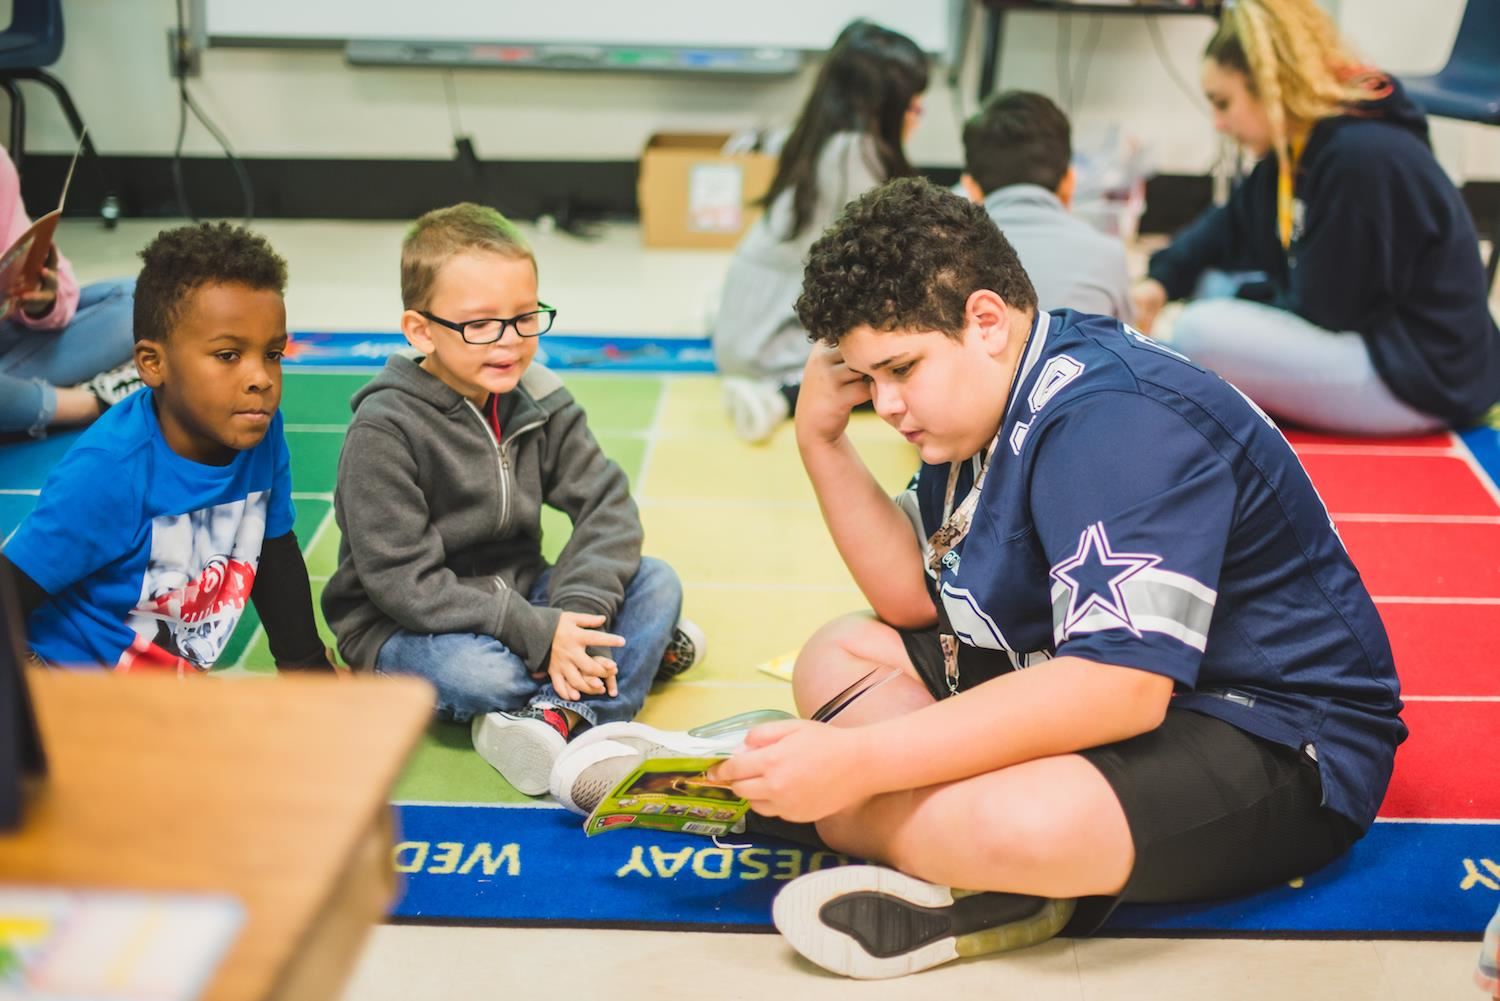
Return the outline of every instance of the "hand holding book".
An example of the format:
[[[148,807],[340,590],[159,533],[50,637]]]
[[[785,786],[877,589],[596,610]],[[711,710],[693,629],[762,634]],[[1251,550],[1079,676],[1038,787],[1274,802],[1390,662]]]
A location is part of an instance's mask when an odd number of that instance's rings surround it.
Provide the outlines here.
[[[812,814],[827,815],[823,807],[853,792],[849,778],[859,770],[852,730],[824,725],[862,697],[900,675],[901,671],[875,669],[848,686],[805,721],[774,712],[747,714],[694,730],[680,742],[680,754],[667,745],[630,761],[629,768],[590,812],[584,824],[588,835],[625,828],[719,836],[737,831],[750,809],[791,820],[816,819]],[[787,797],[782,776],[800,775],[794,797]],[[774,720],[751,726],[753,715]],[[810,771],[817,776],[812,783],[804,781]]]
[[[52,308],[56,300],[58,286],[57,267],[58,253],[53,241],[83,141],[81,137],[67,174],[57,207],[34,221],[0,256],[0,316],[7,316],[18,307],[34,318],[45,316]]]
[[[42,269],[37,278],[35,285],[29,289],[19,288],[14,290],[18,307],[25,313],[35,319],[43,317],[52,311],[56,305],[59,283],[57,270],[58,252],[55,244],[50,246]]]

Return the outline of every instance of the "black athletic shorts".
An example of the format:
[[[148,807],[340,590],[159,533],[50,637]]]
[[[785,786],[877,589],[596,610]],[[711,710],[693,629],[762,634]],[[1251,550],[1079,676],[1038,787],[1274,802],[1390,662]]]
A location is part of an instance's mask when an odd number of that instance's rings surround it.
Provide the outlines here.
[[[1097,930],[1119,902],[1161,903],[1206,900],[1249,894],[1312,872],[1343,854],[1364,832],[1352,821],[1322,806],[1322,788],[1317,765],[1298,750],[1258,738],[1216,718],[1188,710],[1169,708],[1162,726],[1134,738],[1078,752],[1101,772],[1121,802],[1135,845],[1135,865],[1124,889],[1119,896],[1081,899],[1065,934],[1085,935]],[[916,670],[936,698],[948,695],[936,630],[901,633]],[[960,663],[961,689],[1002,672],[1003,653],[964,648]]]

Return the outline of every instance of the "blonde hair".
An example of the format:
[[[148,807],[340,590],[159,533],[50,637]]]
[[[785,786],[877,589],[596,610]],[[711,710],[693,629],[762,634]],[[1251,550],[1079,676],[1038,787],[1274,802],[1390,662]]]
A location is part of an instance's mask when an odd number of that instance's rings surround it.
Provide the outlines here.
[[[1307,128],[1319,120],[1341,114],[1352,105],[1382,97],[1391,89],[1387,76],[1363,64],[1344,47],[1330,17],[1312,0],[1226,0],[1218,28],[1205,50],[1205,57],[1245,75],[1252,93],[1260,99],[1267,112],[1273,146],[1283,166],[1290,163],[1289,136],[1293,123]]]
[[[454,256],[467,250],[481,250],[513,258],[531,260],[535,268],[535,257],[516,226],[494,208],[466,202],[428,212],[417,219],[403,240],[400,269],[402,301],[404,309],[421,309],[427,305],[438,274],[445,263]]]

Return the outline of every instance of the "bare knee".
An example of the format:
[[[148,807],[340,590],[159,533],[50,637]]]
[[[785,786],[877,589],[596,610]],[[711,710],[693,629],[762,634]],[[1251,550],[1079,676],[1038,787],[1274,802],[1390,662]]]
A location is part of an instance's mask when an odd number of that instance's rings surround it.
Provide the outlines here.
[[[830,621],[815,632],[802,647],[794,666],[793,691],[799,714],[806,717],[872,669],[871,655],[893,640],[899,647],[900,639],[893,628],[881,622],[869,613],[854,613]]]

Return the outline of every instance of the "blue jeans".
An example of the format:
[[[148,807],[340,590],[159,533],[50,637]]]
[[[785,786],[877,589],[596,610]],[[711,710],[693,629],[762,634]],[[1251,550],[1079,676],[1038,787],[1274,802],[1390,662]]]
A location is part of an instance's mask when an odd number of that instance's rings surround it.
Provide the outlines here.
[[[39,437],[54,418],[57,406],[56,386],[71,387],[127,362],[133,354],[133,310],[134,278],[83,286],[73,320],[62,330],[34,330],[11,320],[0,321],[0,432],[25,432]]]
[[[1256,302],[1232,298],[1241,284],[1263,275],[1209,271],[1202,276],[1193,298],[1175,322],[1166,343],[1232,383],[1274,417],[1317,431],[1359,435],[1401,436],[1432,432],[1448,426],[1442,418],[1419,411],[1395,395],[1376,371],[1363,338],[1357,332],[1328,331],[1291,312]]]
[[[578,702],[562,699],[548,678],[533,679],[525,662],[494,637],[472,634],[417,634],[399,628],[382,646],[376,658],[376,673],[417,675],[431,682],[437,690],[437,712],[442,717],[460,721],[492,711],[512,711],[543,702],[572,710],[589,722],[597,724],[633,719],[642,707],[681,613],[682,586],[674,570],[661,560],[643,556],[638,571],[627,586],[619,612],[607,629],[627,640],[625,646],[608,651],[617,664],[617,697],[586,695]],[[528,597],[533,604],[546,603],[551,570],[540,576]]]

